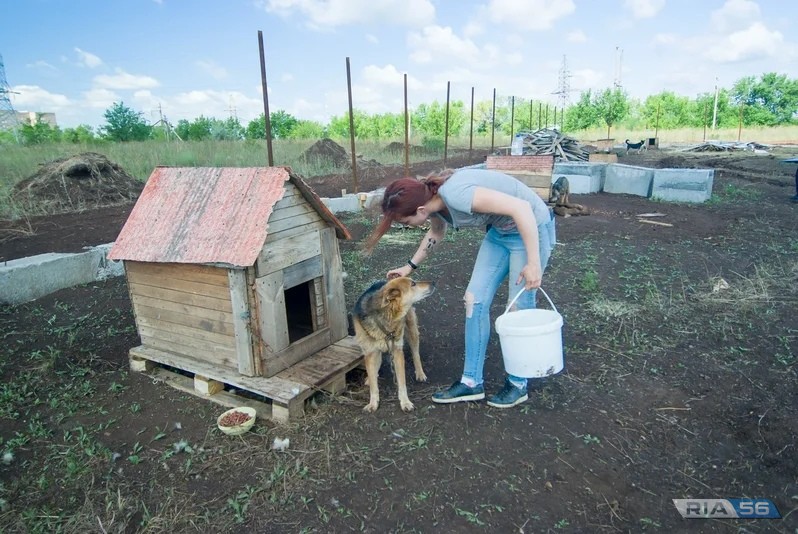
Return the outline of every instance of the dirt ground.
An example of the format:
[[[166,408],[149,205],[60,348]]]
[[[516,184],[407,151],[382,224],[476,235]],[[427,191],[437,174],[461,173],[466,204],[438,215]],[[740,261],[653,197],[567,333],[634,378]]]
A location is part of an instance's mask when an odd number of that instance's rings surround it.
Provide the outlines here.
[[[655,152],[620,157],[622,162],[646,166],[716,168],[712,200],[702,205],[670,204],[624,195],[596,194],[573,197],[591,209],[589,217],[557,218],[557,245],[543,283],[564,318],[565,371],[531,386],[530,400],[511,410],[498,410],[481,403],[434,405],[429,395],[458,378],[463,368],[462,297],[481,236],[479,231],[452,232],[417,275],[437,281],[437,292],[418,306],[427,383],[408,382],[414,413],[400,411],[389,365],[381,368],[382,405],[376,414],[363,414],[368,395],[360,369],[350,373],[344,395],[315,397],[302,420],[281,427],[260,419],[249,434],[231,439],[215,427],[220,407],[128,371],[127,349],[140,344],[123,278],[64,290],[20,307],[0,307],[0,455],[0,531],[7,532],[633,532],[795,532],[798,528],[798,321],[798,205],[790,204],[795,167],[778,161],[794,153],[786,150],[773,156]],[[1,250],[5,260],[42,252],[69,251],[114,240],[129,211],[128,206],[30,220],[28,235],[8,233]],[[356,239],[341,244],[348,304],[372,281],[405,261],[419,243],[421,230],[395,230],[370,258],[358,254],[358,243],[375,221],[370,214],[343,217]],[[672,498],[744,498],[772,498],[783,520],[681,519]],[[494,334],[485,368],[487,393],[497,390],[503,381],[502,355]],[[339,176],[309,179],[319,194],[335,195],[348,178]],[[360,188],[367,191],[402,174],[400,166]],[[656,220],[673,226],[642,223],[636,214],[663,212]],[[493,316],[500,314],[507,296],[503,289],[492,306]],[[275,438],[291,438],[286,451],[271,450]],[[441,164],[429,163],[412,170],[419,175]]]

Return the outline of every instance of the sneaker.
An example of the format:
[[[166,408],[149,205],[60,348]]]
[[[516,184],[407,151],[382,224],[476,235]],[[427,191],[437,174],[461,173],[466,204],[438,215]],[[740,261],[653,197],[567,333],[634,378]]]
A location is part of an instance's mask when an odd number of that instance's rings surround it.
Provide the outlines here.
[[[526,388],[522,389],[517,387],[511,383],[509,379],[506,379],[503,389],[495,395],[491,396],[487,403],[490,406],[498,408],[509,408],[517,405],[527,400],[528,396]]]
[[[432,397],[433,402],[442,404],[469,401],[475,401],[485,399],[484,388],[481,384],[474,387],[470,387],[459,381],[456,382],[446,390],[434,393]]]

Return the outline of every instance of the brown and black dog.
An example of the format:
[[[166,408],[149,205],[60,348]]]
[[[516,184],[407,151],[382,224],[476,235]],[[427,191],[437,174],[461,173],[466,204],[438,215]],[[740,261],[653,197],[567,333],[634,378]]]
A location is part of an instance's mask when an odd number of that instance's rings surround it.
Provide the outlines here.
[[[573,215],[589,215],[588,210],[582,204],[571,203],[569,198],[570,192],[570,188],[568,180],[565,176],[560,176],[552,186],[549,203],[554,205],[553,209],[556,214],[565,217],[569,217]]]
[[[419,350],[419,335],[417,318],[413,305],[432,293],[434,289],[434,283],[414,280],[407,277],[397,277],[387,281],[376,281],[357,299],[352,316],[356,340],[364,354],[370,398],[363,410],[367,412],[375,412],[379,407],[378,376],[383,353],[391,353],[393,360],[393,366],[401,409],[405,411],[412,411],[414,407],[407,394],[403,346],[406,334],[413,358],[416,381],[427,381],[422,365]]]
[[[625,140],[626,148],[626,153],[628,154],[630,150],[636,150],[639,155],[640,151],[647,150],[646,140],[642,140],[637,143],[632,143],[627,139]]]

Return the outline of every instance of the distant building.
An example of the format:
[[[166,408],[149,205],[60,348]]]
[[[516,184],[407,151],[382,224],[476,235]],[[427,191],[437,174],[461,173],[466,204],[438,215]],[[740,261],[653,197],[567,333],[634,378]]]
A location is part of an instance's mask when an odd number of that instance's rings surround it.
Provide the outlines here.
[[[45,112],[16,112],[19,123],[33,126],[39,122],[45,123],[52,127],[57,127],[56,117],[55,113]]]

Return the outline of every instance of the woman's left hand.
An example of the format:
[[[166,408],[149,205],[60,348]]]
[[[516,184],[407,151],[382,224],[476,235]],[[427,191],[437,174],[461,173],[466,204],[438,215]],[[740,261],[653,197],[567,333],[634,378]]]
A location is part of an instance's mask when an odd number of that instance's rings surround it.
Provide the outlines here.
[[[540,266],[527,263],[522,269],[516,283],[519,284],[523,279],[525,282],[525,287],[527,290],[539,288],[542,282],[542,274]]]

